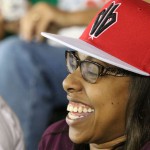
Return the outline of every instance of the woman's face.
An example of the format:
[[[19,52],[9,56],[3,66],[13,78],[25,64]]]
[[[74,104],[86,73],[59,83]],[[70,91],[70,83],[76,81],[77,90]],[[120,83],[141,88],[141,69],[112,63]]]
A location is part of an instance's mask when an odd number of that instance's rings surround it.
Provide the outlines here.
[[[69,112],[66,120],[69,126],[69,136],[72,141],[76,143],[95,143],[100,144],[114,139],[124,134],[125,128],[125,117],[129,94],[128,93],[130,78],[128,77],[117,77],[108,75],[106,76],[99,77],[96,83],[94,84],[89,83],[83,79],[79,68],[73,73],[68,75],[64,81],[63,86],[67,94],[67,98],[69,101],[68,108]],[[81,61],[87,59],[87,56],[80,53],[77,53]],[[106,64],[100,61],[93,58],[94,59],[89,59],[103,65],[106,66]]]

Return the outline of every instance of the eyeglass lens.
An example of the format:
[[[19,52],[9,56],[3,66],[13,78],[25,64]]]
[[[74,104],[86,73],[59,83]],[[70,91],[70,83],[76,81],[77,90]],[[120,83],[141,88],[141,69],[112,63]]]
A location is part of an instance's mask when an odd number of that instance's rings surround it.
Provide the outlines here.
[[[74,55],[70,52],[66,52],[66,62],[67,68],[70,74],[71,73],[72,73],[77,69],[78,65],[77,61]]]
[[[77,68],[79,64],[80,66],[81,73],[83,77],[83,78],[87,81],[91,83],[95,83],[97,79],[99,76],[99,67],[95,64],[85,60],[86,61],[81,61],[77,60],[77,59],[74,55],[74,54],[70,52],[66,52],[66,60],[67,68],[70,73],[73,73]]]

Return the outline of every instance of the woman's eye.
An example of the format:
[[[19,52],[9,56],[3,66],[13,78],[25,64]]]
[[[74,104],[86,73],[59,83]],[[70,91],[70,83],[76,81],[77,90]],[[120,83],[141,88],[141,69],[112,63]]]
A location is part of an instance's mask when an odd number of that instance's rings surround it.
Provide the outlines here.
[[[96,75],[94,74],[98,74],[98,67],[96,65],[92,64],[91,63],[88,67],[87,71],[91,74]]]
[[[97,73],[93,71],[89,71],[88,69],[88,74],[92,76],[97,76]]]

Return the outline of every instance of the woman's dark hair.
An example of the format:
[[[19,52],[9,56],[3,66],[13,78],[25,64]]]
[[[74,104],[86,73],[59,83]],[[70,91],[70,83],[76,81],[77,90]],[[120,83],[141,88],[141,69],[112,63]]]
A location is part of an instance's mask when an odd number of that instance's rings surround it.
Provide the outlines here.
[[[140,150],[146,142],[150,141],[150,77],[140,76],[136,75],[138,76],[133,76],[131,80],[130,91],[129,103],[128,104],[126,122],[126,128],[127,140],[125,146],[125,150]]]

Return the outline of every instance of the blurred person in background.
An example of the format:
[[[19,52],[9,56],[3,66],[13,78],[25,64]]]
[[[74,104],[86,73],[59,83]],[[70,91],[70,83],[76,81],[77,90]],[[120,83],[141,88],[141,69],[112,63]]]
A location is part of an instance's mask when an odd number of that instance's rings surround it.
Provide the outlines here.
[[[0,79],[0,96],[1,94],[16,113],[20,120],[24,133],[27,150],[37,150],[37,146],[43,131],[44,131],[49,124],[52,117],[53,112],[55,108],[62,108],[66,105],[67,101],[63,90],[61,84],[66,74],[64,59],[64,53],[66,48],[49,41],[44,41],[40,35],[40,32],[45,31],[56,33],[62,35],[67,33],[70,37],[78,37],[88,23],[95,14],[108,0],[61,0],[59,1],[53,0],[43,1],[32,1],[33,5],[24,3],[26,13],[24,10],[20,19],[15,19],[4,16],[2,17],[7,26],[3,26],[8,33],[15,33],[19,36],[15,36],[6,38],[0,42],[0,66],[1,70]],[[59,114],[55,119],[58,117],[63,117],[63,114]],[[14,5],[13,10],[17,10],[17,6]],[[2,10],[4,15],[5,10]]]
[[[16,115],[15,114],[3,99],[0,96],[0,150],[25,150],[25,146],[23,136],[22,129],[21,129],[19,121]]]

